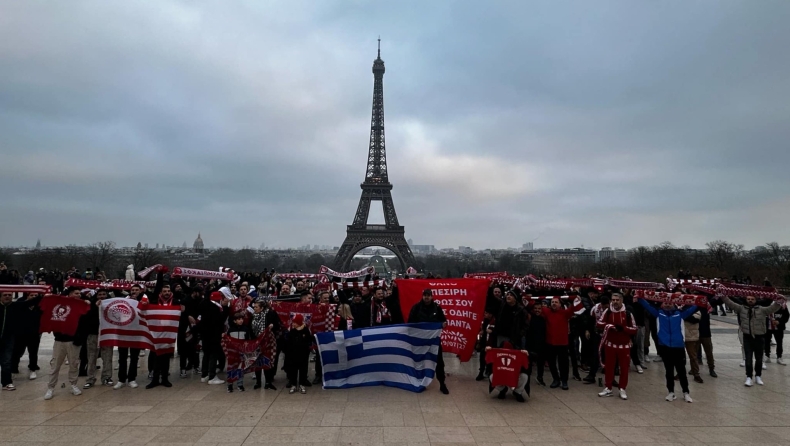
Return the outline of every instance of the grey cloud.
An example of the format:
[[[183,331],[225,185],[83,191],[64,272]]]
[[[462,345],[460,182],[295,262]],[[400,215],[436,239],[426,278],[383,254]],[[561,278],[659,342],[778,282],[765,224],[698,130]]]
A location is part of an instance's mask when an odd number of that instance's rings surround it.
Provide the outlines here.
[[[0,245],[29,244],[41,237],[45,244],[84,243],[110,238],[125,246],[140,242],[178,244],[202,231],[209,246],[339,244],[356,208],[367,151],[375,36],[382,34],[388,152],[397,211],[410,239],[442,246],[514,246],[544,233],[538,246],[630,245],[668,240],[700,246],[714,237],[752,245],[785,238],[790,184],[785,172],[788,163],[790,60],[783,55],[790,38],[785,22],[790,6],[780,2],[689,3],[577,2],[353,2],[340,1],[201,5],[185,2],[130,3],[126,2],[5,3],[0,19],[0,183]],[[457,187],[459,179],[416,163],[438,159],[470,180],[465,183],[491,185],[480,193]],[[485,170],[477,174],[465,164],[470,159]],[[407,132],[415,126],[423,130],[420,139]],[[760,215],[759,224],[742,215]]]

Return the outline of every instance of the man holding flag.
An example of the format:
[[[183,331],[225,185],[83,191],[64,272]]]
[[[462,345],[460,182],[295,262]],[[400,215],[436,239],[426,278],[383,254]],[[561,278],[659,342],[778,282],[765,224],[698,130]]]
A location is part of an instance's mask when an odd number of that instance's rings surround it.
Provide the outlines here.
[[[427,322],[442,323],[443,329],[447,324],[447,319],[442,309],[437,303],[433,301],[433,294],[431,289],[424,289],[421,301],[414,305],[409,314],[408,323],[416,323]],[[445,383],[445,373],[441,345],[439,345],[436,366],[436,378],[440,384],[440,391],[446,395],[450,393]]]

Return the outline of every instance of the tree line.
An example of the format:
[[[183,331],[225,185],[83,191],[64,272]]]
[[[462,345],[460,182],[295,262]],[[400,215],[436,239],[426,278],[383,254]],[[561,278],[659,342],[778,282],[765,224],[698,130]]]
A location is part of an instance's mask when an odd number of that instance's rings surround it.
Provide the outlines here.
[[[601,275],[609,277],[629,277],[635,280],[650,281],[662,281],[670,276],[677,277],[679,271],[701,277],[745,280],[748,276],[755,285],[768,279],[774,286],[790,287],[790,246],[782,246],[775,242],[768,243],[754,250],[745,250],[743,245],[718,240],[706,243],[706,249],[696,250],[685,247],[677,247],[668,242],[653,246],[642,246],[629,250],[625,259],[606,259],[600,262],[556,261],[544,272],[536,268],[528,257],[514,254],[504,254],[496,258],[477,255],[458,256],[442,255],[418,256],[413,266],[422,272],[445,277],[461,277],[464,273],[506,271],[513,274],[546,273],[563,277],[590,275]],[[321,265],[331,265],[334,257],[320,254],[286,253],[279,251],[260,251],[248,248],[237,250],[222,248],[200,257],[185,257],[150,248],[138,248],[130,255],[122,255],[113,242],[99,242],[86,247],[72,246],[34,250],[16,254],[10,249],[0,249],[0,261],[4,261],[9,270],[16,269],[22,274],[42,268],[48,271],[68,271],[72,266],[83,272],[88,268],[103,271],[108,278],[122,278],[127,265],[132,264],[139,270],[158,263],[214,270],[222,266],[248,272],[274,269],[281,272],[300,271],[308,273],[316,272]],[[365,262],[358,260],[351,267],[361,267]]]

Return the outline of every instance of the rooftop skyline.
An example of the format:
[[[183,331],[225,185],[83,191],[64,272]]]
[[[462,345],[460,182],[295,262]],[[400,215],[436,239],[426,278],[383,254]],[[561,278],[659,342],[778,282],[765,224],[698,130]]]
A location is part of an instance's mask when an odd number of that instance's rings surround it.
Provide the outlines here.
[[[790,61],[783,52],[790,41],[790,3],[736,1],[716,4],[672,1],[653,4],[611,0],[605,7],[587,2],[500,2],[496,3],[348,2],[339,1],[204,5],[177,3],[74,2],[53,4],[22,2],[4,4],[0,29],[0,160],[0,246],[31,244],[38,238],[50,246],[114,240],[122,247],[144,240],[189,245],[199,230],[209,246],[326,244],[339,247],[356,208],[367,155],[373,80],[370,71],[379,35],[387,72],[384,82],[388,172],[405,237],[443,247],[505,247],[535,240],[535,246],[651,246],[667,240],[701,249],[707,241],[722,239],[752,247],[774,240],[787,245],[790,202],[788,106]]]

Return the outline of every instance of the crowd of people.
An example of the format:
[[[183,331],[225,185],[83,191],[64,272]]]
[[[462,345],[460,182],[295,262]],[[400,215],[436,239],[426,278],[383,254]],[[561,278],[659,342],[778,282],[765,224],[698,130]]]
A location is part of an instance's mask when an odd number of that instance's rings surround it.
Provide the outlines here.
[[[144,388],[172,387],[171,362],[178,364],[178,378],[200,377],[202,383],[227,386],[227,392],[234,392],[234,385],[221,378],[226,365],[221,343],[224,333],[235,339],[254,339],[269,328],[278,340],[272,368],[254,373],[254,389],[274,389],[277,372],[285,371],[285,384],[290,393],[306,393],[309,386],[321,384],[322,376],[320,356],[313,357],[313,371],[309,368],[316,344],[307,322],[299,314],[285,327],[271,305],[273,299],[337,305],[338,330],[414,322],[446,322],[445,315],[429,290],[407,316],[401,313],[397,286],[330,290],[313,293],[315,280],[270,272],[240,274],[237,282],[170,277],[166,267],[157,268],[155,285],[147,289],[134,284],[128,292],[100,288],[95,290],[64,288],[61,294],[86,301],[89,309],[80,319],[75,335],[56,333],[45,400],[53,398],[62,365],[67,365],[71,393],[77,395],[97,385],[137,388],[139,361],[147,355],[148,381]],[[484,318],[475,348],[479,353],[478,381],[489,380],[489,393],[503,399],[510,390],[518,401],[526,401],[532,380],[543,387],[545,367],[549,367],[551,389],[568,390],[571,379],[587,385],[598,382],[603,388],[597,395],[627,397],[630,370],[640,374],[652,364],[664,363],[668,401],[676,400],[675,381],[679,383],[684,401],[692,403],[688,375],[695,383],[702,384],[703,351],[710,377],[717,378],[709,317],[720,309],[734,313],[738,320],[747,386],[764,384],[760,374],[771,360],[772,339],[776,342],[775,361],[783,366],[783,332],[790,316],[786,307],[772,301],[759,301],[753,296],[736,298],[709,296],[709,305],[679,308],[670,303],[658,303],[636,298],[631,289],[574,288],[567,298],[534,294],[504,285],[492,284],[486,300]],[[121,297],[161,305],[181,307],[177,341],[178,359],[132,348],[99,347],[99,306],[103,299]],[[28,352],[28,379],[36,379],[40,370],[38,354],[41,294],[3,292],[0,301],[0,366],[3,390],[14,390],[13,376],[18,374],[22,356]],[[518,350],[528,356],[515,387],[493,386],[493,365],[486,362],[486,351],[494,348]],[[449,394],[445,381],[444,362],[440,353],[435,374],[441,393]],[[1,268],[0,284],[20,284],[20,278]],[[56,286],[45,274],[35,276],[32,284]],[[244,377],[234,382],[236,391],[245,391]],[[117,375],[112,369],[117,351]],[[80,389],[79,377],[86,378]]]

